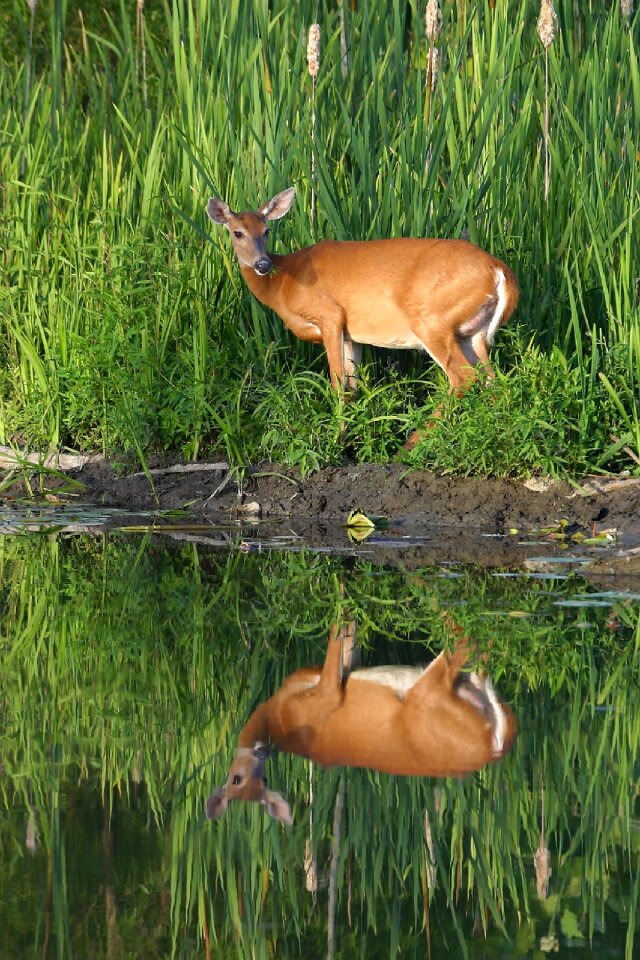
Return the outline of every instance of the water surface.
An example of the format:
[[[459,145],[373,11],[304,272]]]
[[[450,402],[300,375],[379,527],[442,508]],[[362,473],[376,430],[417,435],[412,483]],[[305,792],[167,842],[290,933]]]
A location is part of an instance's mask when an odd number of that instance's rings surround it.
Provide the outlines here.
[[[236,529],[225,531],[225,550],[197,542],[193,532],[161,536],[104,528],[104,515],[54,513],[6,521],[1,538],[0,710],[0,956],[9,960],[28,957],[360,957],[541,957],[558,947],[560,955],[632,958],[640,948],[638,934],[640,677],[638,668],[640,589],[631,582],[621,589],[586,579],[580,563],[548,563],[541,573],[420,563],[415,551],[387,566],[352,546],[341,555],[270,543],[267,550]],[[273,822],[258,805],[232,804],[223,819],[209,824],[204,817],[204,798],[224,780],[240,730],[250,714],[295,668],[322,663],[330,624],[346,613],[356,619],[364,664],[425,664],[452,639],[441,615],[446,611],[487,651],[486,668],[518,718],[519,736],[506,759],[464,779],[400,778],[365,770],[318,769],[299,757],[276,755],[268,762],[269,784],[287,796],[295,818],[292,828]]]

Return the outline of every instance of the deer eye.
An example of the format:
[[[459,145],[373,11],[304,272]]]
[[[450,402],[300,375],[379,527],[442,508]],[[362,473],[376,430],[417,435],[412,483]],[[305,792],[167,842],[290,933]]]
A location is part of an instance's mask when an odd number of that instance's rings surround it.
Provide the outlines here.
[[[240,784],[242,779],[240,775],[236,775],[233,777],[232,784],[234,785],[238,785]]]
[[[243,232],[238,230],[235,230],[234,233],[234,237],[237,239],[241,239],[243,236]]]
[[[269,236],[270,230],[269,228],[266,228],[264,232],[264,236],[266,237]]]

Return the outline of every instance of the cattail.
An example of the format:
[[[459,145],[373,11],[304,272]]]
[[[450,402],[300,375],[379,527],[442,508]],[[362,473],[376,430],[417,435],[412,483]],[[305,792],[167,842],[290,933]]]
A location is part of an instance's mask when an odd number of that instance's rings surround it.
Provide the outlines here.
[[[546,900],[548,895],[549,881],[552,871],[550,865],[550,853],[546,842],[545,823],[545,793],[544,786],[541,787],[541,821],[539,845],[534,854],[534,863],[536,874],[536,887],[538,896],[542,900]]]
[[[537,31],[546,52],[552,43],[555,37],[557,21],[557,17],[552,0],[542,0],[537,25]]]
[[[312,79],[312,115],[311,119],[312,131],[311,182],[311,220],[314,227],[316,220],[316,171],[315,148],[316,106],[316,84],[320,63],[320,25],[316,23],[309,28],[307,50],[308,72]]]
[[[146,62],[146,55],[144,35],[144,0],[137,0],[136,21],[136,44],[135,63],[136,83],[139,83],[139,50],[141,49],[142,74],[143,82],[143,98],[145,109],[147,108],[147,85]]]
[[[432,51],[430,51],[430,62],[428,71],[431,75],[430,82],[430,87],[432,92],[434,92],[438,77],[439,59],[439,53],[438,49],[434,47]]]
[[[85,25],[82,10],[78,11],[79,16],[81,32],[82,43],[83,51],[85,58],[88,58],[88,43]]]
[[[317,23],[310,26],[308,34],[307,57],[309,75],[315,80],[318,76],[320,61],[320,27]]]
[[[28,816],[25,839],[25,846],[32,854],[37,851],[39,843],[39,837],[36,817],[34,812],[31,810]]]
[[[345,0],[339,0],[340,45],[341,71],[343,79],[347,79],[349,71],[349,54],[347,38],[347,28],[344,5]]]
[[[442,14],[440,9],[439,0],[428,0],[425,13],[425,25],[429,46],[427,55],[426,92],[424,107],[424,119],[427,124],[431,110],[431,96],[436,84],[438,72],[438,51],[435,45],[436,41],[442,30]]]
[[[633,0],[620,0],[621,13],[626,25],[629,26],[630,21],[633,13]]]
[[[426,846],[426,878],[427,890],[430,892],[435,889],[437,880],[437,875],[435,847],[431,822],[427,808],[424,809],[424,826]]]
[[[426,8],[425,19],[426,33],[431,43],[434,43],[436,39],[440,34],[442,29],[442,14],[439,5],[439,0],[428,0]]]
[[[312,851],[311,842],[308,837],[305,842],[304,864],[305,878],[305,884],[306,890],[314,895],[317,894],[318,887],[317,864]]]
[[[549,100],[548,93],[549,87],[548,64],[548,51],[555,37],[557,18],[553,4],[553,0],[542,0],[537,25],[537,31],[545,51],[545,89],[544,122],[545,170],[545,185],[544,192],[545,202],[548,202],[550,187],[551,162],[549,146]]]
[[[25,89],[24,98],[23,121],[26,128],[28,119],[31,88],[31,75],[33,52],[33,41],[35,17],[38,0],[26,0],[30,11],[30,27],[25,68]],[[23,178],[26,167],[26,144],[29,137],[25,137],[25,148],[22,154],[20,162],[20,177]]]
[[[536,888],[538,896],[543,901],[547,899],[549,888],[549,882],[552,872],[550,865],[550,852],[543,835],[541,834],[539,845],[534,854],[534,863],[536,875]]]

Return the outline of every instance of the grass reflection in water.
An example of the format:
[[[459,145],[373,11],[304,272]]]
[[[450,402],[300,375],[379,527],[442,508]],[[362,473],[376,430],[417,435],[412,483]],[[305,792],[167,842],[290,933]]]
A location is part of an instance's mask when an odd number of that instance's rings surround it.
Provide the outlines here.
[[[578,958],[597,952],[632,958],[638,912],[640,683],[638,673],[638,601],[632,593],[593,607],[589,597],[603,592],[580,578],[498,577],[468,568],[446,577],[438,568],[406,571],[323,555],[214,553],[197,546],[126,537],[2,537],[1,541],[0,724],[2,771],[0,827],[0,955],[8,960],[26,957],[308,956],[424,956],[428,944],[434,956],[540,956],[557,942]],[[303,758],[278,753],[270,759],[270,779],[290,800],[295,824],[289,829],[269,820],[258,805],[233,805],[221,821],[206,823],[203,805],[213,786],[224,782],[240,731],[252,711],[296,669],[323,662],[327,631],[345,609],[357,621],[364,665],[426,663],[453,639],[441,615],[448,610],[487,655],[487,670],[518,719],[519,734],[508,757],[464,779],[401,778],[368,770],[311,767]]]

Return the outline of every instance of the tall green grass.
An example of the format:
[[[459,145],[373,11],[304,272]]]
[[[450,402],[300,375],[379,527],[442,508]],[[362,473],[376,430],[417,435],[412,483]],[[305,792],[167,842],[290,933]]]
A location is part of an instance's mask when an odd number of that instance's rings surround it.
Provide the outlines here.
[[[17,439],[41,448],[63,446],[140,451],[173,448],[195,457],[205,448],[224,449],[236,464],[271,455],[312,468],[347,456],[388,458],[410,427],[428,419],[445,391],[441,374],[422,357],[365,352],[390,421],[382,444],[372,433],[370,409],[360,404],[355,430],[326,447],[317,440],[315,407],[337,435],[343,412],[324,389],[309,391],[308,369],[326,375],[322,351],[293,340],[277,318],[249,298],[224,237],[207,223],[203,207],[212,192],[236,207],[252,206],[293,182],[298,202],[279,230],[276,249],[301,246],[323,236],[340,239],[409,235],[468,236],[511,264],[520,278],[523,297],[510,333],[498,337],[497,362],[504,374],[504,413],[477,417],[477,392],[443,417],[441,438],[463,429],[463,448],[498,450],[505,415],[524,434],[532,391],[541,397],[540,459],[517,442],[494,458],[441,460],[437,436],[414,454],[419,464],[494,473],[637,468],[640,440],[638,401],[640,329],[637,130],[640,126],[638,16],[627,26],[616,5],[558,3],[559,31],[549,51],[549,200],[544,200],[544,55],[534,26],[538,11],[521,2],[445,4],[437,82],[427,104],[425,88],[428,48],[422,4],[378,1],[355,5],[346,20],[350,67],[343,77],[338,4],[168,2],[145,13],[145,31],[136,28],[136,4],[110,2],[82,17],[73,0],[40,0],[31,44],[29,7],[17,0],[0,16],[0,27],[20,43],[0,42],[1,287],[0,442]],[[311,224],[311,83],[306,64],[307,28],[316,18],[322,29],[322,56],[315,101],[317,225]],[[293,378],[286,420],[296,425],[295,443],[275,442],[269,402]],[[398,376],[389,377],[388,360],[401,365]]]

